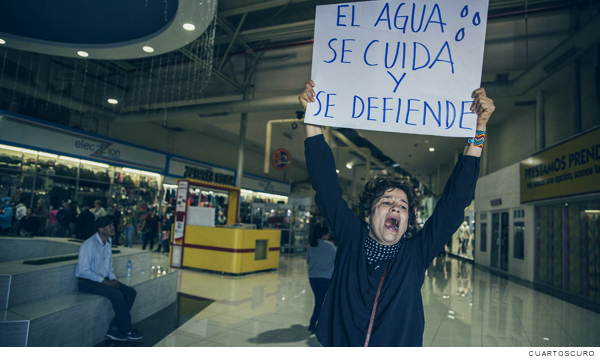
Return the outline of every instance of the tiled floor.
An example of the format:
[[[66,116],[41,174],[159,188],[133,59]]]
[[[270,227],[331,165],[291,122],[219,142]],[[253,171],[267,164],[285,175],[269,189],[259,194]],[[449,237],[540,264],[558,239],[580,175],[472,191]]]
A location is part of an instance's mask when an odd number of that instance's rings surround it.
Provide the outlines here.
[[[422,290],[426,320],[423,346],[459,347],[600,346],[600,315],[593,312],[475,268],[471,264],[452,258],[437,257],[428,271]],[[280,346],[303,347],[321,346],[314,335],[309,335],[307,328],[313,308],[314,298],[307,277],[307,268],[303,255],[281,256],[279,271],[239,276],[229,276],[190,270],[180,271],[179,292],[216,301],[156,344],[162,347],[255,347]],[[169,265],[166,257],[154,253],[153,264],[163,266]]]

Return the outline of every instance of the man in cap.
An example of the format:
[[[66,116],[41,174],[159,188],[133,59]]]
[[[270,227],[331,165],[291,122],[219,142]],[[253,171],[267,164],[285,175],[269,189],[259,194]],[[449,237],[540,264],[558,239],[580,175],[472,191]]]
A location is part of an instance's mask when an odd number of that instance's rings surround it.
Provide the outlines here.
[[[111,238],[114,234],[113,220],[103,215],[94,221],[95,234],[84,242],[80,247],[78,263],[75,276],[79,277],[78,287],[80,291],[105,296],[111,301],[115,315],[106,336],[111,339],[120,341],[141,339],[144,334],[132,327],[130,311],[136,298],[136,290],[117,281],[114,272],[112,264]]]

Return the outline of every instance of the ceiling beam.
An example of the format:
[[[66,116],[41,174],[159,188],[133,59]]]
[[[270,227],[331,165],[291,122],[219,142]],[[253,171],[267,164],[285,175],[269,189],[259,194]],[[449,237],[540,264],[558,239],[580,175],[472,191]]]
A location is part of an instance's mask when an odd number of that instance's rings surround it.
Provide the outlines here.
[[[292,3],[300,3],[308,0],[272,0],[274,1],[269,1],[261,3],[241,7],[223,11],[220,11],[219,14],[224,17],[228,17],[245,13],[253,12],[272,8],[277,7],[288,5]]]

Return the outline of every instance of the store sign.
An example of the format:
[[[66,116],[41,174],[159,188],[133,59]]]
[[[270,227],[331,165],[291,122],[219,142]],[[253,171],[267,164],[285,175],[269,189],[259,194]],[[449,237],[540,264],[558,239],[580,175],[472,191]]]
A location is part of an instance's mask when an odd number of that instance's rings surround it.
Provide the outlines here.
[[[521,187],[521,203],[534,201],[589,193],[600,192],[600,126],[593,130],[541,152],[521,161],[520,165]]]
[[[225,169],[212,166],[179,158],[172,157],[169,161],[169,174],[176,177],[193,179],[215,183],[225,185],[235,186],[235,172],[232,170]]]
[[[187,206],[187,202],[189,183],[188,181],[178,181],[177,195],[176,200],[177,198],[175,213],[176,218],[174,228],[174,236],[173,238],[175,243],[180,243],[184,237],[185,229],[186,216]]]
[[[316,101],[308,104],[305,121],[310,124],[401,133],[428,134],[453,137],[469,137],[474,136],[477,116],[470,112],[472,90],[480,88],[488,8],[488,0],[415,0],[410,2],[394,1],[369,1],[317,6],[316,11],[311,79],[315,81]]]
[[[13,116],[0,114],[0,140],[17,146],[30,147],[50,152],[56,152],[91,160],[110,163],[118,166],[129,167],[137,167],[157,172],[164,172],[166,165],[166,154],[152,151],[83,133],[57,127],[47,124]]]
[[[271,163],[274,169],[277,170],[284,170],[288,168],[291,163],[291,155],[289,151],[285,149],[281,148],[274,151],[271,157]]]
[[[284,195],[286,196],[291,194],[291,184],[284,183],[268,179],[252,176],[244,173],[242,184],[242,188],[244,189],[274,194],[279,195]]]

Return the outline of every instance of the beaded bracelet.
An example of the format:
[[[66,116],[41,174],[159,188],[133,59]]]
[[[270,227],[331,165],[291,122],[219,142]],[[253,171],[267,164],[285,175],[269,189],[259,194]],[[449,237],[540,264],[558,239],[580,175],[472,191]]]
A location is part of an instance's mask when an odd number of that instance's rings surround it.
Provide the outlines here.
[[[467,138],[466,143],[466,145],[473,144],[473,146],[479,147],[483,148],[483,144],[485,139],[485,131],[477,130],[474,138]]]

